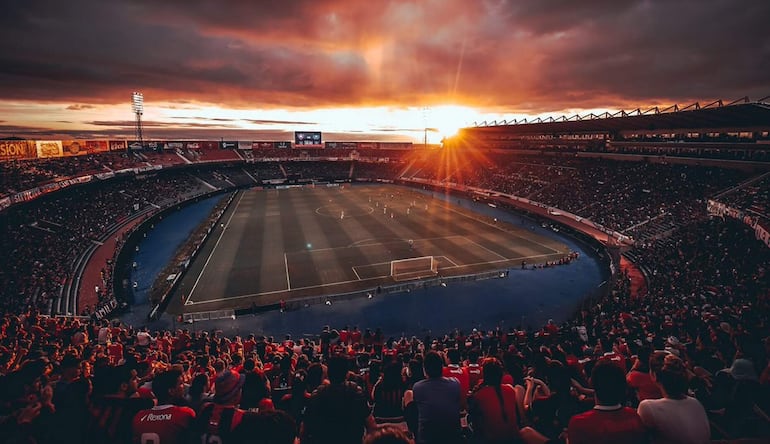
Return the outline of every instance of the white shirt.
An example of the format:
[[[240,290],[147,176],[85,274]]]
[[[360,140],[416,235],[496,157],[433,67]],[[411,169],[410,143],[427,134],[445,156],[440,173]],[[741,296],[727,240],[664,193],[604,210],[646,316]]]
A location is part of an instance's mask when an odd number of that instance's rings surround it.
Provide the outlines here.
[[[644,400],[639,404],[638,413],[643,423],[651,432],[651,444],[667,444],[671,443],[692,444],[710,443],[710,425],[704,408],[697,399],[689,397],[682,399],[673,399],[669,398]]]

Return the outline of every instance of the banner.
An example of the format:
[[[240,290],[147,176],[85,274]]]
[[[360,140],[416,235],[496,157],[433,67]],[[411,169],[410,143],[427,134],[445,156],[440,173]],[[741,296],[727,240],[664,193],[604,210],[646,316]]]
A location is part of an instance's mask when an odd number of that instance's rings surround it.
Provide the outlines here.
[[[0,161],[9,160],[32,159],[37,157],[37,153],[34,141],[22,140],[6,140],[4,141],[0,141]]]
[[[378,149],[379,147],[379,142],[359,142],[358,144],[358,148],[361,149]]]
[[[253,144],[252,142],[240,141],[238,143],[238,149],[241,150],[249,150],[253,149]]]
[[[252,145],[252,149],[273,149],[276,145],[272,142],[267,142],[264,141],[260,142],[253,142]]]
[[[115,151],[126,150],[127,148],[127,144],[125,140],[110,140],[109,143],[109,150],[111,151]]]
[[[328,149],[357,149],[358,147],[358,143],[356,142],[325,142],[325,147]]]
[[[762,221],[756,216],[749,214],[745,211],[728,206],[720,202],[708,200],[707,205],[707,211],[710,215],[722,217],[727,216],[739,220],[754,230],[756,239],[761,241],[768,247],[770,247],[770,234],[767,229],[769,225],[767,221]]]
[[[410,150],[414,147],[412,142],[379,142],[379,149],[406,150]]]
[[[289,141],[281,141],[277,142],[274,142],[274,147],[277,149],[290,149],[291,147],[291,142]]]
[[[109,142],[106,140],[89,140],[85,142],[86,151],[90,154],[95,153],[105,152],[109,151]]]
[[[220,148],[223,149],[234,149],[238,146],[238,142],[234,141],[221,141],[220,144]]]
[[[184,148],[184,146],[183,142],[168,142],[164,148],[171,150],[180,150]]]
[[[190,150],[199,150],[201,147],[201,143],[199,142],[185,142],[184,145],[185,149]]]
[[[42,158],[61,157],[63,154],[62,145],[62,141],[35,141],[37,153],[37,158]]]

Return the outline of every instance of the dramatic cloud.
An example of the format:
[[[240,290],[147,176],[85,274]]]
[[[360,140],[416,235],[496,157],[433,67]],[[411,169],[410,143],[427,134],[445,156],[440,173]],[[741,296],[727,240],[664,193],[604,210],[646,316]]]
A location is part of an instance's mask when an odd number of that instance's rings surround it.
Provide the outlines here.
[[[131,91],[143,90],[147,102],[173,102],[169,109],[190,110],[201,104],[247,109],[383,106],[423,106],[456,103],[496,112],[542,113],[551,111],[652,105],[747,96],[758,99],[770,93],[770,34],[767,30],[770,3],[765,0],[585,0],[401,0],[297,0],[280,2],[224,0],[218,2],[129,0],[31,0],[7,3],[0,18],[0,97],[7,100],[65,104],[67,110],[87,110],[96,105],[127,103]],[[305,125],[309,122],[251,120],[251,123]]]

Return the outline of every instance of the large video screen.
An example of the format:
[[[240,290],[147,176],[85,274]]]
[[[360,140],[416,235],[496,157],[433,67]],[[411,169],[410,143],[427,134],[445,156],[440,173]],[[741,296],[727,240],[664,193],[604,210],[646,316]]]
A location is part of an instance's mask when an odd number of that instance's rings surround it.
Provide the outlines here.
[[[295,132],[295,148],[323,148],[322,137],[321,132]]]

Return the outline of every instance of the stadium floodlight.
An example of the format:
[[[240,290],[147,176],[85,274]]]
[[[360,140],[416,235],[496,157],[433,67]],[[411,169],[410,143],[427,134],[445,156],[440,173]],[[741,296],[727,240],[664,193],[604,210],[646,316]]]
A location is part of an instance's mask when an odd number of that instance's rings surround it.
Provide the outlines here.
[[[140,92],[132,92],[132,109],[135,115],[136,122],[135,131],[136,140],[141,150],[143,147],[143,139],[142,122],[141,117],[143,113],[144,103],[143,94]]]
[[[143,94],[140,92],[132,92],[132,109],[135,114],[143,114],[143,104],[144,106]]]

